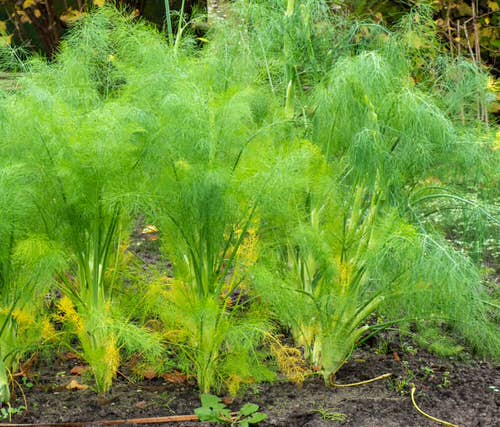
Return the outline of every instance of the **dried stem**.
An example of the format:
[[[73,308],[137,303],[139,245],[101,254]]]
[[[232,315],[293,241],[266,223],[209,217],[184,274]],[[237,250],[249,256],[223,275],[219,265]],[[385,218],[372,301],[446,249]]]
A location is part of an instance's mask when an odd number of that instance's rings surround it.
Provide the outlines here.
[[[467,27],[464,23],[463,27],[466,40],[468,49],[471,56],[472,61],[475,62],[475,55],[471,44],[469,35],[467,29]]]
[[[392,373],[388,373],[381,375],[371,379],[359,382],[347,384],[341,384],[333,383],[332,386],[338,388],[343,388],[359,386],[368,384],[381,380],[388,378],[392,376]]]
[[[450,10],[451,6],[451,2],[449,0],[447,6],[446,18],[446,22],[447,32],[450,49],[450,53],[453,58],[454,55],[454,46],[452,34],[451,29]]]
[[[416,388],[413,384],[412,386],[411,393],[411,400],[413,405],[417,411],[418,412],[425,417],[433,421],[448,427],[459,427],[456,425],[448,422],[434,417],[421,410],[416,403],[414,393],[415,395]]]

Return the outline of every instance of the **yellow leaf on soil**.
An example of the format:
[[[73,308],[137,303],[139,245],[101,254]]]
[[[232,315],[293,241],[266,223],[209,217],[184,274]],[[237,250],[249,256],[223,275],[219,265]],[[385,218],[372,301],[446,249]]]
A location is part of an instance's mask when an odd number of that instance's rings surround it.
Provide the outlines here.
[[[141,231],[142,234],[153,234],[158,232],[159,230],[153,225],[146,225]]]

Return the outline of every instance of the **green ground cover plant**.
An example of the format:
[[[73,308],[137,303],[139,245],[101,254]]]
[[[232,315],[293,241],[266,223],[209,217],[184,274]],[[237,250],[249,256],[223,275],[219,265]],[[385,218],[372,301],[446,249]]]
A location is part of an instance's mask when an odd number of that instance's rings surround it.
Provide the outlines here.
[[[483,285],[479,267],[445,241],[446,223],[432,220],[433,211],[451,202],[467,206],[472,215],[489,218],[488,231],[498,226],[495,209],[460,194],[462,186],[495,179],[493,131],[475,117],[475,101],[488,102],[487,75],[472,65],[466,77],[473,85],[456,79],[467,62],[449,60],[436,44],[424,10],[416,10],[393,32],[373,23],[356,21],[319,1],[236,2],[228,20],[213,25],[201,43],[189,34],[189,27],[168,36],[108,6],[78,21],[51,64],[35,57],[21,66],[26,70],[18,91],[0,93],[0,210],[0,399],[9,401],[9,376],[41,336],[34,325],[21,326],[22,314],[50,319],[61,332],[50,337],[61,347],[76,350],[91,368],[97,393],[107,393],[121,363],[130,356],[152,366],[156,373],[169,366],[195,378],[202,393],[227,391],[234,396],[242,387],[276,378],[274,365],[285,365],[273,349],[278,329],[286,330],[306,360],[329,384],[360,342],[394,324],[448,329],[471,350],[498,360],[500,350],[496,306]],[[132,275],[129,244],[138,217],[157,227],[163,272]],[[465,177],[460,171],[467,162],[474,164],[474,177]],[[420,59],[440,57],[423,68]],[[479,233],[479,219],[469,227]]]
[[[268,418],[266,414],[258,412],[259,406],[254,404],[248,403],[242,406],[240,410],[232,413],[221,401],[219,397],[208,394],[203,394],[200,398],[202,406],[199,408],[195,409],[195,413],[201,421],[223,424],[229,424],[232,426],[241,426],[243,427],[258,424]]]

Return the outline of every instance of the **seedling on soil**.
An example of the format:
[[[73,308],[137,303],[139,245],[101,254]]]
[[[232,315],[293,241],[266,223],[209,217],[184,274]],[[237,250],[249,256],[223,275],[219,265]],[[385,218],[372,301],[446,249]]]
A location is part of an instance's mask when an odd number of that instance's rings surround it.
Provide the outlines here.
[[[6,405],[8,406],[0,407],[0,419],[3,420],[7,420],[11,421],[13,415],[19,414],[26,410],[26,407],[22,405],[17,407],[13,407],[8,404]]]
[[[201,401],[202,407],[195,409],[195,413],[198,417],[200,421],[204,421],[214,423],[219,423],[228,424],[232,426],[240,426],[244,427],[258,424],[268,418],[266,414],[258,412],[259,406],[254,404],[247,403],[237,412],[232,412],[224,405],[219,397],[208,394],[201,395]]]
[[[403,371],[401,375],[398,379],[394,380],[393,385],[395,390],[402,395],[408,392],[410,387],[416,376],[414,371],[410,367],[407,361],[402,362]]]
[[[403,351],[407,353],[407,354],[411,356],[415,356],[418,352],[418,348],[416,348],[413,346],[412,345],[403,343],[401,346]]]
[[[421,368],[421,370],[423,373],[424,379],[428,379],[432,377],[434,373],[434,370],[431,368],[427,366],[425,366]]]
[[[439,388],[445,389],[450,387],[451,383],[450,378],[449,380],[450,372],[448,371],[446,371],[443,373],[441,385],[440,383]]]
[[[341,413],[322,408],[320,408],[320,409],[313,411],[319,414],[322,420],[329,421],[333,421],[342,423],[346,421],[348,419],[347,418],[346,414]]]

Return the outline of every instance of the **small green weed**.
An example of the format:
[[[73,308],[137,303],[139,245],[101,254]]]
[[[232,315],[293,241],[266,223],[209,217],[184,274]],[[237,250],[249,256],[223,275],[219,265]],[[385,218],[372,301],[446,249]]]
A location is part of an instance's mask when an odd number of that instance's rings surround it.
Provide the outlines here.
[[[404,352],[411,356],[415,356],[418,352],[418,348],[416,348],[413,346],[409,344],[402,344],[401,347],[403,351]]]
[[[333,421],[342,423],[346,422],[347,418],[347,415],[339,412],[330,411],[330,410],[324,408],[320,408],[314,411],[314,412],[319,414],[322,420],[329,421]]]
[[[443,373],[441,385],[440,383],[439,388],[445,389],[450,387],[451,383],[450,378],[449,380],[450,372],[448,371],[446,371]]]
[[[377,346],[375,349],[375,353],[379,355],[384,355],[389,354],[390,350],[389,346],[389,342],[385,339],[380,339],[377,344]]]
[[[393,388],[400,394],[402,395],[406,394],[410,387],[410,386],[415,378],[415,373],[411,370],[407,361],[403,361],[402,364],[403,368],[403,372],[401,376],[394,380],[392,384]]]
[[[27,377],[23,376],[21,382],[23,386],[27,389],[29,389],[33,388],[33,384],[34,385]]]
[[[266,414],[258,412],[258,405],[247,403],[237,412],[232,412],[222,403],[220,398],[216,396],[208,394],[203,394],[201,397],[201,407],[194,410],[200,421],[227,424],[233,426],[237,426],[246,427],[252,424],[253,425],[260,423],[268,418]]]
[[[1,407],[0,410],[0,420],[7,420],[7,418],[10,422],[12,420],[12,416],[21,413],[26,410],[25,406],[21,405],[17,407],[13,407],[9,404],[6,405],[8,406]]]
[[[425,379],[429,379],[434,374],[434,370],[431,368],[427,366],[424,366],[420,368],[423,374],[424,378]]]
[[[175,398],[170,396],[167,392],[162,392],[158,397],[156,401],[159,406],[166,409],[172,413],[172,414],[176,413],[172,409],[170,405],[173,401]]]

